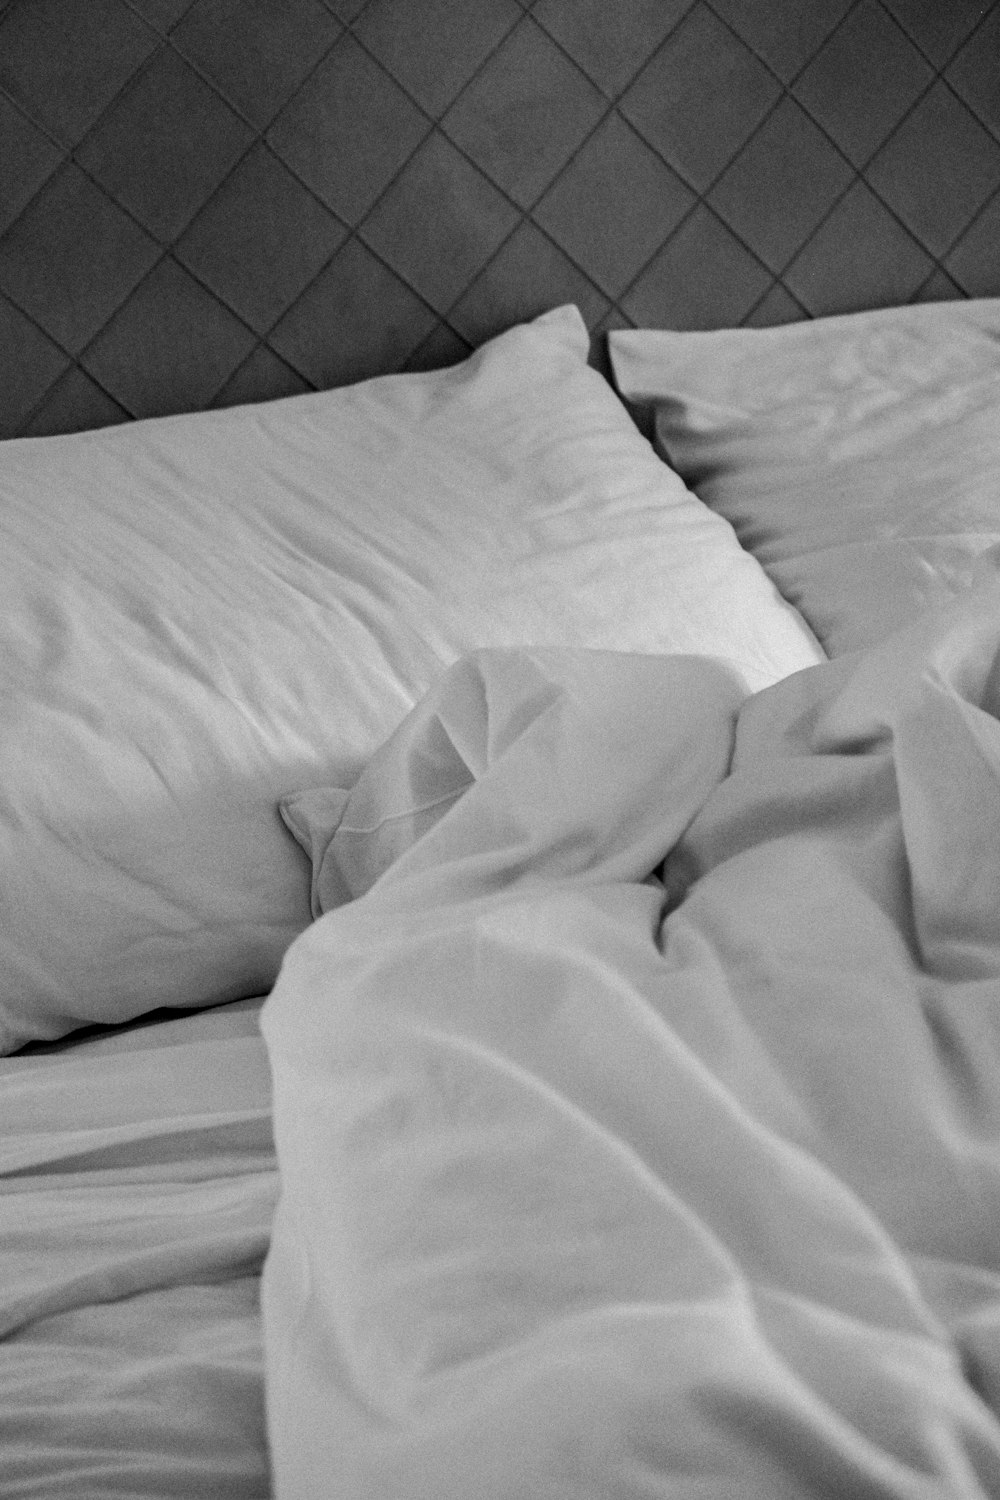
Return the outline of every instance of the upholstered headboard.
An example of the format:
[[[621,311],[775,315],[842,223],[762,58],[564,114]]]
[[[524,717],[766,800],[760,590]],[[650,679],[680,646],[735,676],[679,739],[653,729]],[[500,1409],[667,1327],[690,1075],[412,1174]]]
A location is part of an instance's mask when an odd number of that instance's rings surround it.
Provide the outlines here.
[[[577,301],[593,332],[633,324],[690,327],[767,323],[910,300],[1000,294],[1000,0],[329,0],[0,0],[0,435],[40,434],[335,385],[375,373],[448,364],[486,336],[558,302]]]

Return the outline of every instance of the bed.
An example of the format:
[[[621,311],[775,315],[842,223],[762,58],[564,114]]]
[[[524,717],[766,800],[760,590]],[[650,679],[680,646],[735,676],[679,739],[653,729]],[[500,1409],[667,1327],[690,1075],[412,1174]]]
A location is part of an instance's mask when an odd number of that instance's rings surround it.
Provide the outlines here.
[[[100,0],[100,28],[60,0],[0,6],[0,366],[0,1158],[0,1493],[18,1500],[196,1497],[373,1500],[576,1497],[986,1497],[1000,1494],[1000,502],[1000,118],[995,107],[1000,6],[832,0],[820,5],[630,4]]]

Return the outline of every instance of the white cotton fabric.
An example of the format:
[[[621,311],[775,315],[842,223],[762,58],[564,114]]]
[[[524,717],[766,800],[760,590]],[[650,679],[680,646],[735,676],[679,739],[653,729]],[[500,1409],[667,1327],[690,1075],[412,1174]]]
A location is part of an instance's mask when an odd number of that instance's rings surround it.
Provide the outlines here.
[[[295,813],[318,855],[317,892],[340,902],[291,948],[261,1021],[272,1063],[282,1195],[263,1281],[268,1408],[277,1500],[653,1500],[986,1500],[1000,1492],[1000,1056],[997,1039],[1000,810],[1000,596],[994,589],[952,616],[898,637],[877,653],[818,666],[744,701],[739,682],[706,662],[580,653],[487,653],[459,664],[371,764],[344,806],[298,803]]]
[[[771,328],[682,333],[663,330],[622,330],[608,335],[616,385],[627,400],[652,411],[657,444],[669,463],[733,528],[787,598],[799,608],[831,656],[873,645],[930,608],[948,603],[1000,565],[1000,298],[913,305],[811,320]]]
[[[723,523],[663,469],[604,380],[587,365],[588,335],[578,311],[566,307],[498,338],[454,370],[377,379],[345,390],[0,447],[0,1051],[64,1033],[82,1021],[119,1022],[160,1005],[197,1006],[266,991],[289,942],[309,921],[308,871],[275,812],[280,794],[325,782],[349,786],[370,754],[451,661],[470,648],[527,643],[659,651],[696,650],[728,660],[755,687],[819,659],[816,640]]]
[[[269,1073],[257,1024],[260,1000],[87,1041],[63,1050],[20,1055],[0,1062],[0,1491],[7,1500],[173,1500],[200,1495],[220,1500],[266,1500],[271,1490],[265,1425],[258,1282],[278,1188],[271,1138]]]

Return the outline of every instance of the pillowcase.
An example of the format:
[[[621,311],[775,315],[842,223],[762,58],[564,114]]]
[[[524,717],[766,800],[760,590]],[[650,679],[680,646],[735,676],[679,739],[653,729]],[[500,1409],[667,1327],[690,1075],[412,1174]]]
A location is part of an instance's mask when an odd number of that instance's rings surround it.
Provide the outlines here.
[[[617,387],[629,402],[654,411],[656,445],[667,460],[712,508],[732,522],[743,545],[757,557],[786,598],[798,606],[831,656],[882,640],[926,609],[961,594],[979,573],[998,566],[988,551],[1000,541],[1000,298],[894,308],[763,329],[692,333],[629,330],[608,336]]]
[[[381,378],[341,390],[55,438],[8,441],[0,453],[0,1051],[59,1036],[82,1022],[122,1022],[158,1006],[197,1007],[267,990],[288,944],[310,920],[310,873],[276,812],[279,795],[319,784],[352,785],[365,761],[455,657],[478,646],[579,644],[639,652],[701,651],[729,660],[753,687],[816,661],[819,647],[731,532],[664,469],[604,379],[587,365],[589,338],[578,311],[565,307],[502,336],[450,371]]]

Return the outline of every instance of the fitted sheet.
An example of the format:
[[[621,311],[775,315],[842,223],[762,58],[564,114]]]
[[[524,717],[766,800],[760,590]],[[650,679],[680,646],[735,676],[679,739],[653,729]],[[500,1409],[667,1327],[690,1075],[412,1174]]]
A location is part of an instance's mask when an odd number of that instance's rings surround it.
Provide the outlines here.
[[[278,1500],[622,1500],[987,1499],[1000,1489],[1000,595],[992,588],[966,609],[919,626],[868,655],[817,666],[744,701],[731,679],[705,662],[585,654],[489,653],[460,665],[372,763],[323,839],[315,828],[318,896],[345,888],[356,898],[323,916],[291,949],[261,1022],[272,1059],[282,1195],[262,1287],[272,1455]]]
[[[278,1185],[271,1136],[269,1071],[258,1025],[260,999],[99,1035],[0,1060],[0,1495],[73,1500],[260,1497],[269,1495],[258,1284]]]

